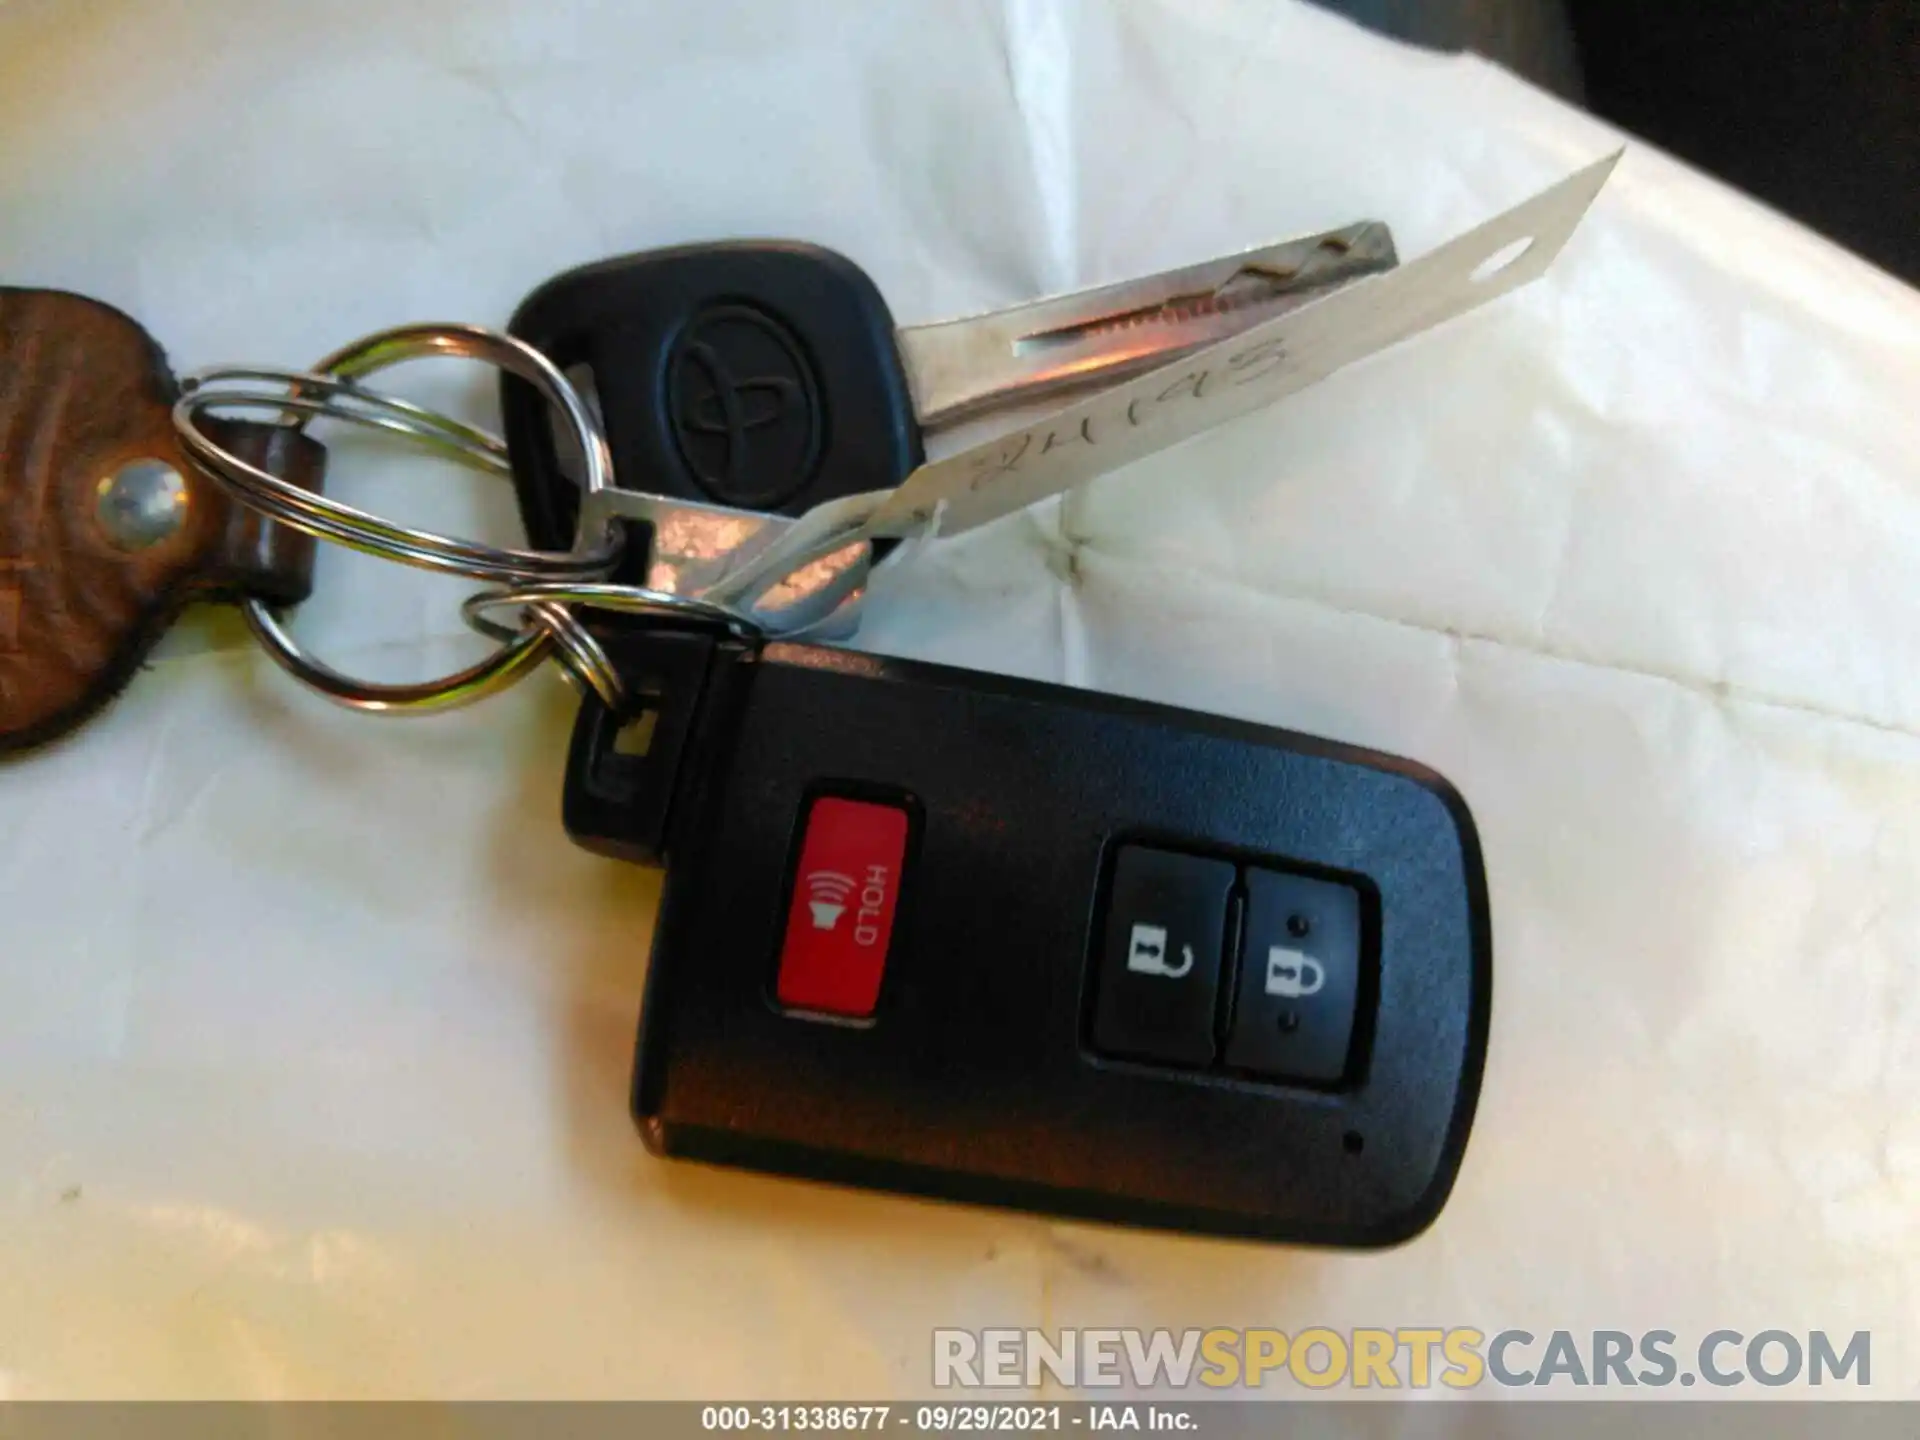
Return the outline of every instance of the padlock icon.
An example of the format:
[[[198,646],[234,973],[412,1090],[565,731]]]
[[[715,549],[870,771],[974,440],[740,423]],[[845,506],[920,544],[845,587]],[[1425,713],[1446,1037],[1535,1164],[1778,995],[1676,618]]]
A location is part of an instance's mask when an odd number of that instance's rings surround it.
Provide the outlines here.
[[[1274,945],[1268,950],[1265,990],[1268,995],[1286,998],[1301,998],[1318,993],[1324,986],[1326,975],[1321,963],[1301,951]]]
[[[1168,936],[1165,928],[1146,924],[1134,924],[1130,934],[1127,968],[1131,971],[1168,978],[1181,979],[1191,971],[1196,961],[1192,945],[1181,945],[1181,963],[1176,966],[1167,963]]]

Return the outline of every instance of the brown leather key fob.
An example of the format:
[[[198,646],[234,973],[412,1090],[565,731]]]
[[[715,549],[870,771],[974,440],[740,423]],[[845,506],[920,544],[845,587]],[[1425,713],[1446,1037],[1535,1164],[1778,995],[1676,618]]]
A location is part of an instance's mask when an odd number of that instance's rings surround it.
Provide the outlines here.
[[[304,600],[310,588],[315,542],[240,505],[187,458],[170,417],[179,390],[159,344],[133,319],[100,302],[64,292],[0,287],[0,752],[28,748],[72,730],[118,694],[178,612],[193,600],[259,598],[279,606]],[[325,447],[288,424],[224,420],[204,422],[221,443],[243,458],[314,492],[323,486]]]

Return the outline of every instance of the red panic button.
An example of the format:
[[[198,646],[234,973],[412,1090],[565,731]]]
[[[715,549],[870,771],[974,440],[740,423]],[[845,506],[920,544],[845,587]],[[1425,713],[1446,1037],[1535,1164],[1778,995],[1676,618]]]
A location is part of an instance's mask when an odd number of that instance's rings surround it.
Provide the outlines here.
[[[908,827],[907,813],[898,807],[840,798],[820,798],[812,804],[801,849],[779,965],[776,993],[781,1005],[796,1009],[849,1017],[871,1017],[876,1006],[899,896]]]

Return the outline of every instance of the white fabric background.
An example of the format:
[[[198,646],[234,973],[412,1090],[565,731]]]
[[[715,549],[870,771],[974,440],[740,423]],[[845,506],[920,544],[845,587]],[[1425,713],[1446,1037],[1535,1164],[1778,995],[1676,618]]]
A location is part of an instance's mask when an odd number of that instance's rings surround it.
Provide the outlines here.
[[[0,771],[0,1395],[887,1396],[926,1390],[934,1325],[1477,1325],[1483,1328],[1872,1329],[1875,1394],[1920,1392],[1920,294],[1637,144],[1554,271],[1537,286],[1265,413],[882,576],[860,644],[1237,714],[1416,756],[1454,779],[1477,814],[1492,879],[1497,978],[1487,1083],[1459,1187],[1436,1227],[1404,1249],[1363,1256],[1185,1240],[843,1192],[650,1160],[629,1130],[624,1095],[658,877],[572,850],[556,817],[569,694],[546,678],[460,717],[407,726],[339,714],[272,671],[229,617],[189,621],[117,708],[68,743]],[[1614,147],[1619,136],[1483,63],[1403,50],[1309,9],[1262,0],[1050,0],[347,4],[0,2],[0,275],[94,294],[140,316],[184,368],[235,358],[301,363],[364,331],[416,318],[495,322],[558,268],[650,245],[740,234],[806,237],[854,256],[905,322],[945,316],[1375,215],[1413,256]],[[448,583],[331,553],[298,629],[336,660],[402,676],[466,653]],[[333,492],[413,520],[512,536],[512,508],[498,488],[340,443]],[[463,369],[431,384],[485,412],[492,379]]]

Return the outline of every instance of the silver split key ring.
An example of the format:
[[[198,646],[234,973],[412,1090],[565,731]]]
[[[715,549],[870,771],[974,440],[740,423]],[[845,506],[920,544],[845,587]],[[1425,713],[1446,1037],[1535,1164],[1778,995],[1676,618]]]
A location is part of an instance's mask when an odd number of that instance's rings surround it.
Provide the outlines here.
[[[537,616],[556,609],[588,642],[582,650],[573,649],[574,634],[563,632],[554,638],[569,655],[568,670],[595,692],[606,709],[618,713],[624,710],[631,696],[600,645],[572,617],[568,607],[575,606],[634,616],[645,616],[670,621],[691,621],[726,631],[741,640],[754,641],[763,637],[762,627],[730,608],[696,597],[637,586],[600,583],[534,582],[473,593],[462,604],[462,616],[473,630],[505,641],[519,632],[492,617],[493,610],[519,611]]]
[[[587,583],[607,576],[621,555],[621,535],[611,526],[598,537],[584,531],[571,553],[497,547],[393,524],[367,512],[304,490],[236,456],[199,428],[202,415],[222,410],[265,412],[299,424],[323,416],[401,435],[481,469],[505,475],[509,468],[505,448],[496,438],[419,406],[357,387],[356,379],[411,359],[439,355],[485,360],[527,381],[559,412],[584,456],[584,491],[591,496],[612,486],[611,461],[598,425],[575,389],[545,356],[513,337],[480,326],[412,325],[373,334],[319,361],[311,372],[231,366],[209,368],[186,378],[173,417],[186,449],[215,479],[268,518],[328,542],[412,566],[511,585]],[[249,600],[243,610],[254,636],[281,667],[324,696],[352,709],[393,714],[431,713],[456,708],[503,689],[533,669],[558,646],[566,669],[604,695],[611,669],[596,642],[561,604],[529,603],[530,627],[510,636],[490,656],[459,672],[412,684],[378,684],[346,675],[305,652],[262,601]]]

